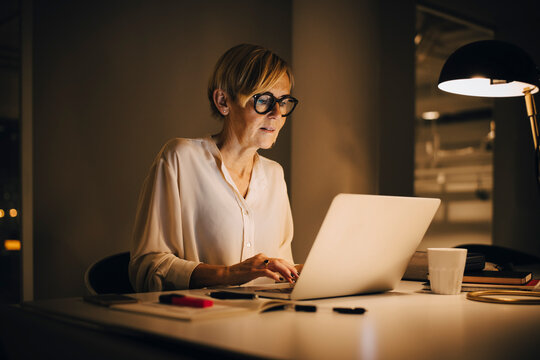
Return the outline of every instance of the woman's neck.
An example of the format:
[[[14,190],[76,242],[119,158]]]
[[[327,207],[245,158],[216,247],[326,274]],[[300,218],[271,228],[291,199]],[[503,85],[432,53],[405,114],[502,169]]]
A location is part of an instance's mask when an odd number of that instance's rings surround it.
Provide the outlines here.
[[[233,177],[238,177],[243,179],[250,178],[253,167],[256,152],[255,148],[246,147],[242,145],[237,136],[236,136],[225,128],[218,134],[213,136],[214,139],[221,154],[223,162]]]

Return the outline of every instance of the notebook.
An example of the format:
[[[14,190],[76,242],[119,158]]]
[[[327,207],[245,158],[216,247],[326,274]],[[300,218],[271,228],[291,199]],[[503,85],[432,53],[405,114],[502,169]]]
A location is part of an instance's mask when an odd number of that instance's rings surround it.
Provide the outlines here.
[[[305,263],[300,276],[292,288],[289,284],[275,284],[227,288],[229,291],[248,292],[264,297],[298,300],[381,292],[393,289],[401,279],[411,258],[428,228],[440,204],[440,199],[351,194],[338,194],[332,201]]]

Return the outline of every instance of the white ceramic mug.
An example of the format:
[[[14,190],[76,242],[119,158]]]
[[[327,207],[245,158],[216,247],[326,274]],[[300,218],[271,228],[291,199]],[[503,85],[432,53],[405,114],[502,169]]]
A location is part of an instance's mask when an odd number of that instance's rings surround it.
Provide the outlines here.
[[[461,293],[461,286],[463,278],[466,260],[467,249],[447,248],[427,248],[428,256],[429,278],[432,292],[439,294],[454,295]]]

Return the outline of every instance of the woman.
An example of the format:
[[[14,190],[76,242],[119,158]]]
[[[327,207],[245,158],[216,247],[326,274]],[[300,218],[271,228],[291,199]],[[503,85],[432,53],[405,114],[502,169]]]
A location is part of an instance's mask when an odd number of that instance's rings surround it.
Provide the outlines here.
[[[199,139],[173,139],[166,144],[156,158],[145,181],[138,206],[129,270],[131,282],[136,291],[155,291],[171,289],[182,289],[221,285],[239,285],[258,278],[293,281],[300,275],[293,264],[291,248],[293,224],[283,171],[280,165],[257,154],[258,149],[268,149],[274,144],[287,116],[293,111],[298,101],[290,95],[293,79],[291,71],[286,62],[270,51],[259,46],[243,44],[230,49],[219,59],[209,82],[208,96],[213,114],[223,120],[222,132],[210,137]]]

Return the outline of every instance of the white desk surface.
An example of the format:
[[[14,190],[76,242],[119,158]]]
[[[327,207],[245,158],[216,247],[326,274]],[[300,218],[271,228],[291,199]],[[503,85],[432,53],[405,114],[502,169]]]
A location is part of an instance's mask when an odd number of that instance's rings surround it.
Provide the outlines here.
[[[25,303],[22,307],[96,324],[143,331],[156,335],[262,357],[296,359],[527,359],[540,359],[537,349],[540,342],[540,305],[507,305],[475,302],[466,299],[464,294],[451,296],[421,293],[422,283],[402,281],[394,291],[380,294],[309,301],[318,305],[317,313],[281,311],[258,314],[248,314],[224,318],[189,322],[123,312],[93,305],[76,298],[48,300]],[[362,315],[349,315],[332,313],[331,306],[353,306],[366,308],[367,312]],[[135,294],[140,300],[156,300],[159,293]]]

